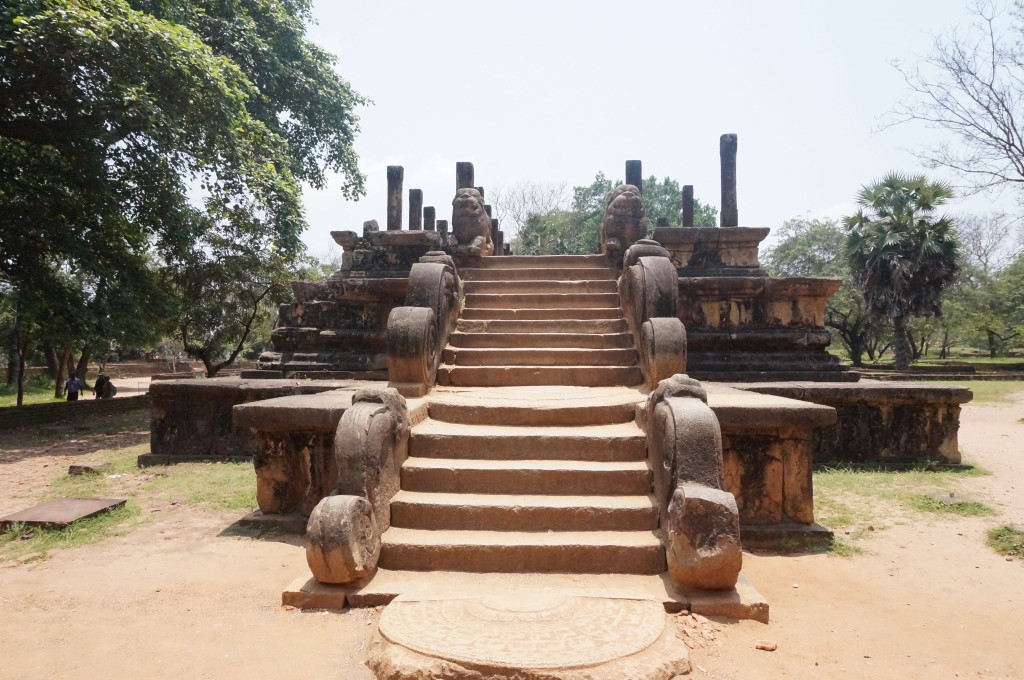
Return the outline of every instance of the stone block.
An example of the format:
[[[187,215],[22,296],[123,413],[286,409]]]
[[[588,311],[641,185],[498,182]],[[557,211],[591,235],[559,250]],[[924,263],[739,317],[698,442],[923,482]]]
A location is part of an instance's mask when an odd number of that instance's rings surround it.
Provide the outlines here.
[[[731,589],[735,586],[742,564],[739,517],[735,498],[728,492],[694,484],[684,484],[676,489],[669,505],[667,522],[661,527],[664,534],[669,575],[678,586],[711,590]]]
[[[781,451],[774,436],[742,433],[734,435],[723,431],[724,467],[724,489],[734,494],[742,522],[746,524],[775,524],[783,521],[783,464]]]
[[[88,474],[97,474],[109,471],[112,467],[110,463],[106,462],[83,462],[70,465],[67,473],[72,476],[76,476]]]
[[[306,552],[307,562],[314,577],[319,583],[338,584],[352,583],[371,576],[376,569],[381,547],[380,532],[371,506],[367,499],[357,496],[338,495],[325,498],[315,507],[307,523],[306,538]]]

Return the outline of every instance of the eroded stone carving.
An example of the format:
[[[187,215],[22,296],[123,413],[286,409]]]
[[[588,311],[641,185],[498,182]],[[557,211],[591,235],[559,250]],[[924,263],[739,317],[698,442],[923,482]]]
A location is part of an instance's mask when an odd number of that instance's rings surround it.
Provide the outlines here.
[[[393,309],[388,320],[388,370],[389,384],[405,396],[417,397],[425,394],[434,383],[442,350],[457,322],[461,303],[461,284],[450,256],[442,252],[430,252],[411,269],[405,306]]]
[[[338,475],[338,484],[334,495],[359,496],[368,499],[382,532],[390,526],[390,499],[398,492],[400,468],[407,454],[409,418],[405,399],[393,388],[359,390],[354,394],[352,406],[346,410],[339,423],[334,439],[334,452]]]
[[[624,184],[616,187],[609,195],[600,234],[602,252],[617,264],[625,252],[634,242],[647,236],[648,225],[640,191],[637,187],[629,184]]]
[[[678,298],[678,277],[665,249],[655,242],[642,239],[632,245],[625,253],[622,259],[624,270],[618,281],[620,305],[638,347],[646,386],[653,390],[661,380],[686,370],[686,334],[684,326],[677,316]]]
[[[381,546],[380,533],[372,507],[366,498],[349,495],[336,495],[323,498],[314,509],[309,518],[306,530],[306,552],[307,562],[314,577],[320,583],[345,584],[371,576],[376,568]]]
[[[494,252],[491,218],[486,212],[483,198],[477,190],[472,188],[459,188],[453,202],[453,212],[451,226],[453,234],[457,242],[456,250],[475,256],[488,256]]]
[[[735,586],[742,564],[742,549],[739,539],[739,522],[737,506],[733,495],[722,490],[695,484],[683,484],[675,490],[668,507],[667,520],[662,527],[666,542],[666,555],[670,576],[679,585],[710,590],[730,589]]]
[[[678,585],[711,589],[727,589],[735,585],[742,559],[739,530],[739,516],[735,498],[724,490],[724,472],[721,428],[715,414],[706,403],[706,392],[701,384],[685,375],[678,374],[660,382],[650,395],[646,405],[649,456],[654,478],[655,495],[658,500],[670,574]]]

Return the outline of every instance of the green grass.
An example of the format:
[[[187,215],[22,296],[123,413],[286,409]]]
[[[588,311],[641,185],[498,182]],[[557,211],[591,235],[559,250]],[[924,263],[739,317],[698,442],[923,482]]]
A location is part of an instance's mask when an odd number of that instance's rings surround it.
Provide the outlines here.
[[[920,499],[932,495],[942,495],[958,491],[964,478],[989,474],[985,470],[975,467],[929,470],[925,463],[919,467],[901,471],[886,471],[875,468],[835,468],[816,471],[814,475],[814,499],[816,521],[835,530],[848,532],[851,540],[857,540],[870,531],[885,528],[894,524],[912,521],[916,518],[937,512]],[[968,508],[956,508],[950,512],[968,512]]]
[[[6,532],[0,534],[0,561],[22,559],[26,561],[34,561],[46,559],[55,550],[85,546],[94,543],[111,536],[123,535],[143,521],[137,504],[130,500],[123,506],[95,517],[78,521],[62,529],[47,529],[16,524]]]
[[[23,397],[24,405],[65,401],[64,397],[54,398],[54,382],[46,376],[33,376],[26,381]],[[15,406],[17,402],[17,385],[0,384],[0,407],[6,407]]]
[[[972,390],[973,400],[968,404],[997,404],[1010,402],[1009,396],[1014,393],[1024,392],[1024,381],[1020,380],[950,380],[949,384],[967,387]],[[918,381],[926,384],[937,385],[935,381]],[[907,382],[913,382],[911,377]]]
[[[256,507],[255,474],[251,463],[192,463],[166,467],[136,468],[138,454],[148,451],[148,443],[116,449],[98,451],[87,456],[90,462],[108,462],[112,467],[102,473],[72,476],[63,471],[55,477],[38,501],[62,497],[128,498],[126,506],[91,519],[79,521],[62,530],[51,530],[16,526],[0,536],[0,561],[15,559],[30,555],[32,560],[44,559],[54,550],[93,543],[110,536],[126,533],[139,524],[152,519],[149,509],[170,504],[179,504],[218,510],[248,510]]]
[[[162,469],[140,488],[143,492],[160,496],[172,500],[178,500],[193,506],[229,510],[256,508],[256,489],[254,468],[251,463],[241,463],[184,463]]]
[[[919,511],[941,514],[949,514],[961,516],[985,516],[995,514],[995,510],[984,504],[973,501],[956,501],[948,502],[930,495],[919,495],[910,499],[910,505]]]
[[[991,529],[987,533],[987,544],[998,553],[1010,557],[1024,557],[1024,531],[1006,525]]]
[[[850,543],[839,537],[834,537],[828,552],[830,556],[846,558],[856,556],[864,553],[863,549]]]

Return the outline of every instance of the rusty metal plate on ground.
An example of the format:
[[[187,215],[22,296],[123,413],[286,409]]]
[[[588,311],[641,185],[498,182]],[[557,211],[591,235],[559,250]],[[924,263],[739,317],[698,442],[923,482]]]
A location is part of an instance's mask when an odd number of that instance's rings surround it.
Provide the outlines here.
[[[114,508],[121,507],[126,503],[126,499],[68,498],[60,498],[9,515],[0,519],[0,531],[6,531],[12,523],[17,522],[32,526],[41,526],[63,528],[78,520],[95,516]]]

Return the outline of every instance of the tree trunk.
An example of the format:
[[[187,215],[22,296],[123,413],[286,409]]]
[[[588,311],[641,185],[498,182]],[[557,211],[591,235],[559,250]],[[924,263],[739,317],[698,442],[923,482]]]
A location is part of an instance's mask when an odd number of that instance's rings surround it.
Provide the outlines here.
[[[44,353],[47,363],[48,376],[52,379],[57,380],[60,372],[60,363],[55,348],[49,343],[44,344]]]
[[[997,334],[991,330],[986,330],[990,358],[997,358],[998,346]]]
[[[89,388],[87,381],[88,366],[91,352],[90,345],[85,344],[76,367],[76,372],[80,379],[85,383],[87,388]]]
[[[28,341],[19,327],[15,330],[16,345],[16,349],[18,357],[18,368],[16,405],[20,407],[23,405],[24,398],[25,372],[26,357]]]
[[[54,397],[59,398],[63,396],[65,382],[71,372],[70,365],[70,360],[72,348],[71,345],[66,345],[62,350],[61,358],[58,363],[58,367],[57,374],[55,378],[55,384]]]
[[[910,365],[912,352],[908,336],[906,325],[906,319],[902,317],[893,318],[894,367],[898,370],[906,370]]]

